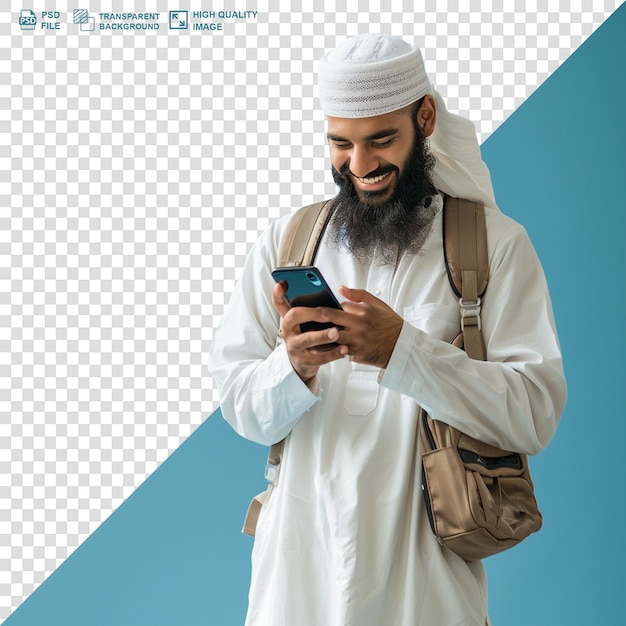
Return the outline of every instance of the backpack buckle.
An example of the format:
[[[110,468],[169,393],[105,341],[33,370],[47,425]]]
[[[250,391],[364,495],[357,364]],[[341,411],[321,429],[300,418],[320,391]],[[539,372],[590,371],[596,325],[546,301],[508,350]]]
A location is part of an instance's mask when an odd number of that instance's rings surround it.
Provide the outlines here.
[[[279,475],[280,466],[273,464],[268,461],[266,465],[265,470],[264,476],[266,481],[270,484],[274,486],[277,484]]]
[[[461,312],[461,329],[464,330],[467,322],[467,326],[477,326],[479,331],[482,330],[480,317],[481,305],[481,299],[479,296],[476,301],[464,300],[460,297],[459,304]],[[470,321],[470,318],[474,318],[476,321]]]

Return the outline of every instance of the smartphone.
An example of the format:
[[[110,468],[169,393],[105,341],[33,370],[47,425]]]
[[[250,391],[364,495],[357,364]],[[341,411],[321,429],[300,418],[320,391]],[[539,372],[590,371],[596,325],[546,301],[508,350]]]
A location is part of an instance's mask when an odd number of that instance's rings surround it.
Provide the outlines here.
[[[272,275],[276,282],[286,282],[286,289],[285,296],[291,307],[301,306],[312,307],[324,306],[341,310],[342,308],[320,271],[315,266],[295,266],[291,267],[280,267],[273,270]],[[337,325],[330,323],[308,322],[301,325],[302,332],[313,330],[323,330]]]

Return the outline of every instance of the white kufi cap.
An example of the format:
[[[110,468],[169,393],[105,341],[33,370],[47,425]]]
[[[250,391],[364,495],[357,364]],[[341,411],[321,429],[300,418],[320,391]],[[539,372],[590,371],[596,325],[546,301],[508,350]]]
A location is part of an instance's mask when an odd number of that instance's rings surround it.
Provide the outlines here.
[[[420,50],[400,38],[382,34],[368,34],[349,39],[321,58],[318,69],[318,96],[324,113],[328,116],[346,118],[363,118],[381,115],[399,110],[429,94],[434,97],[437,111],[435,130],[428,139],[430,149],[436,160],[432,175],[434,185],[441,191],[452,196],[476,201],[497,209],[488,168],[482,160],[480,149],[472,122],[448,111],[439,93],[432,87],[426,72]]]
[[[380,115],[398,110],[418,100],[432,91],[419,48],[413,47],[400,38],[382,34],[368,34],[349,39],[335,49],[325,54],[319,62],[318,75],[318,94],[324,114],[335,117],[360,118]]]

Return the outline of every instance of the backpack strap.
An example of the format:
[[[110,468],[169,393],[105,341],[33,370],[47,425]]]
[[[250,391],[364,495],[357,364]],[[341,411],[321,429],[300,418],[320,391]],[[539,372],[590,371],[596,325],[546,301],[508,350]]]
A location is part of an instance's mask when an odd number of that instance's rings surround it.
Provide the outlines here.
[[[271,445],[265,471],[265,478],[268,483],[266,491],[263,492],[254,497],[249,506],[244,522],[242,533],[255,537],[256,528],[259,516],[263,506],[267,500],[278,480],[278,476],[285,439]]]
[[[464,349],[472,359],[485,360],[486,350],[480,321],[481,299],[486,291],[489,275],[489,265],[485,213],[483,205],[472,201],[446,196],[444,208],[444,252],[448,277],[453,290],[459,298]]]
[[[278,253],[278,267],[312,265],[316,255],[324,232],[332,214],[332,203],[328,200],[306,206],[298,210],[290,219],[280,241]]]
[[[278,253],[278,267],[312,265],[318,250],[324,232],[330,220],[332,213],[332,203],[328,200],[303,207],[292,215],[281,238]],[[267,490],[254,498],[250,505],[244,522],[243,533],[254,536],[259,515],[272,490],[277,483],[285,440],[285,438],[271,446],[268,456],[265,472],[265,478],[268,483]]]

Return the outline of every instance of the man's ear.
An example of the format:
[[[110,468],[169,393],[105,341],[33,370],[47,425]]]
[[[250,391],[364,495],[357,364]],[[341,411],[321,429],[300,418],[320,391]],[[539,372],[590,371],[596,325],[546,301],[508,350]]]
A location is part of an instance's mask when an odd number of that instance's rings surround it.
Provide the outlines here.
[[[422,129],[426,137],[430,136],[434,131],[436,123],[436,106],[434,98],[432,95],[426,95],[422,104],[417,114],[417,120],[418,124]]]

